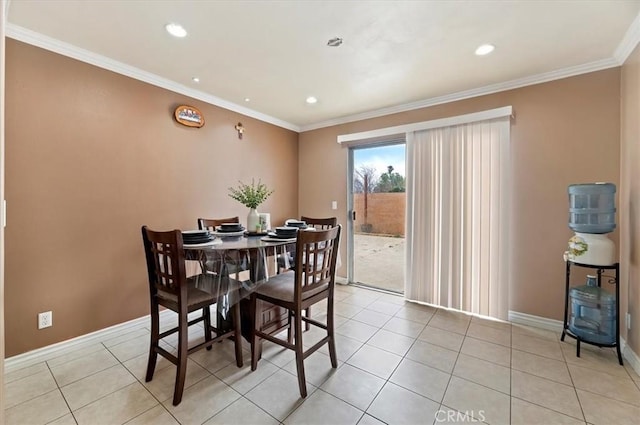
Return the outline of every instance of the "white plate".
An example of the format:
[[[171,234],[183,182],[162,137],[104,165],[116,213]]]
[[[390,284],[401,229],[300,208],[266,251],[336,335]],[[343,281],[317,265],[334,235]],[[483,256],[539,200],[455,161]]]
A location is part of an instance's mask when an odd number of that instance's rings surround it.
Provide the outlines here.
[[[298,239],[296,238],[290,238],[288,239],[278,238],[270,236],[264,236],[266,237],[262,237],[261,240],[267,242],[294,242]]]
[[[297,237],[297,231],[296,234],[289,235],[288,234],[286,238],[284,235],[269,231],[268,233],[267,231],[267,236],[271,237],[274,239],[296,239]]]
[[[196,244],[183,244],[183,247],[187,248],[191,248],[202,247],[210,246],[223,243],[221,242],[223,241],[219,239],[215,239],[213,240],[208,242]]]
[[[244,229],[239,231],[233,232],[222,232],[216,231],[210,233],[218,237],[229,237],[240,236],[244,235],[245,230]]]
[[[207,234],[208,232],[208,230],[182,230],[181,233],[184,234]]]

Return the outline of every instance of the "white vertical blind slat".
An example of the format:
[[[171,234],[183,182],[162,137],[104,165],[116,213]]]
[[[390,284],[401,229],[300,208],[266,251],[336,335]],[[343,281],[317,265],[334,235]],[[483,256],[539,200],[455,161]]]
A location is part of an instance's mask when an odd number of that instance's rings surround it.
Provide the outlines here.
[[[507,170],[508,172],[509,117],[409,133],[407,139],[407,269],[404,295],[410,299],[506,319],[508,311],[508,281],[509,253],[506,245],[509,221]]]

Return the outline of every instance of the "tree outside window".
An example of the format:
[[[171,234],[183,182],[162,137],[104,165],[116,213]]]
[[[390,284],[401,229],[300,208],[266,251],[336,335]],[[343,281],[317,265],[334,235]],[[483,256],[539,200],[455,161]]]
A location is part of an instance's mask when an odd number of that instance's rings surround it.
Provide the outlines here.
[[[382,174],[379,179],[375,187],[374,192],[384,193],[389,192],[405,192],[405,177],[394,171],[394,167],[390,165],[386,168],[388,169],[387,173]]]

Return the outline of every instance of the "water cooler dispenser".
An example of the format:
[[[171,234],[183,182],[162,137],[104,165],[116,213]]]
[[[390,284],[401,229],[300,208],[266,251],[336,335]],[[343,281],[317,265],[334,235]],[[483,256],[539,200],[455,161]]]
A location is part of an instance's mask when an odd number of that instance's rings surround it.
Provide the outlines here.
[[[619,265],[616,261],[616,253],[615,244],[606,235],[615,229],[615,185],[610,183],[571,184],[568,189],[569,199],[569,227],[576,233],[569,241],[568,248],[564,256],[566,263],[566,281],[564,327],[561,340],[567,335],[577,339],[576,355],[580,357],[580,343],[583,342],[602,347],[617,347],[619,363],[623,365],[619,342],[619,304]],[[570,287],[571,266],[597,270],[595,275],[588,275],[585,285]],[[602,288],[603,281],[615,285],[613,293]],[[606,271],[613,271],[615,276],[607,276]]]

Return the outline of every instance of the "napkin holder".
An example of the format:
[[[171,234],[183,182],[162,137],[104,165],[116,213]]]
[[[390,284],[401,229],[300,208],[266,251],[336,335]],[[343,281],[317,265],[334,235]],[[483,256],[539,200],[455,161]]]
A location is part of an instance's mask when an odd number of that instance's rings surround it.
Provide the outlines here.
[[[270,213],[260,213],[259,216],[260,224],[263,232],[264,231],[271,230],[271,228]]]

